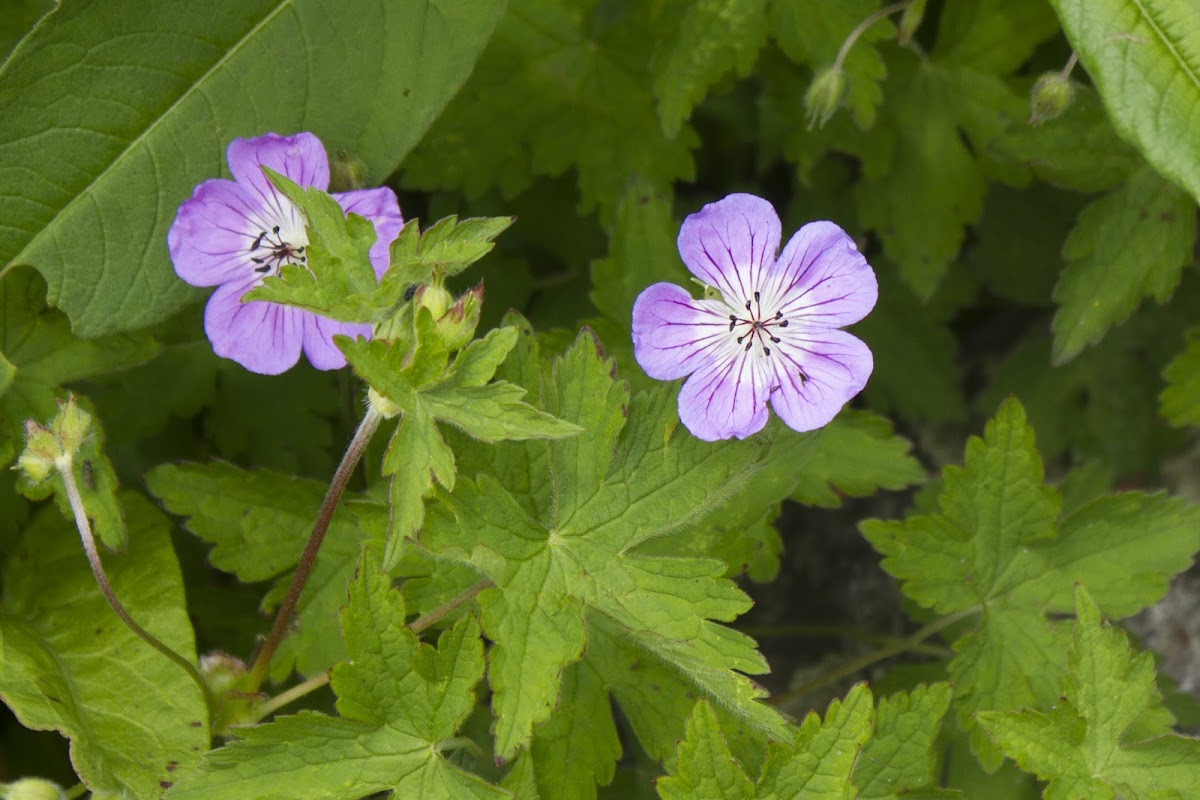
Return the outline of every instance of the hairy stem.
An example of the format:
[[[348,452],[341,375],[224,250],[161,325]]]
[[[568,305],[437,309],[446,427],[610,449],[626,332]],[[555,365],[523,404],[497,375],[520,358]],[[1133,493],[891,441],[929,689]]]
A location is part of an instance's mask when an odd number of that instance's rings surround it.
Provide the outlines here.
[[[850,661],[831,671],[801,685],[771,697],[766,701],[771,705],[778,706],[831,683],[845,678],[879,662],[903,653],[915,650],[922,642],[964,618],[979,613],[979,608],[973,607],[941,618],[921,628],[910,635],[863,657]]]
[[[310,577],[319,550],[347,484],[382,418],[373,407],[369,406],[334,475],[318,512],[312,531],[299,560],[296,570],[267,637],[257,655],[242,690],[251,693],[256,692],[266,677],[271,660],[283,639],[296,608],[301,593]]]
[[[328,670],[290,688],[266,701],[256,709],[255,722],[264,719],[285,706],[314,691],[330,683],[330,674]]]
[[[464,592],[443,605],[416,619],[408,626],[413,632],[418,634],[472,600],[483,590],[494,585],[490,579],[486,579],[474,585]]]
[[[207,683],[195,664],[175,651],[135,621],[117,597],[104,570],[85,508],[74,477],[71,459],[63,456],[55,464],[63,480],[67,495],[86,556],[95,579],[105,599],[116,614],[132,632],[160,653],[181,667],[201,690],[210,713],[214,707],[213,698]]]
[[[850,50],[859,37],[880,20],[890,15],[901,11],[911,4],[914,0],[901,0],[901,2],[894,3],[879,10],[870,15],[861,22],[851,32],[840,48],[834,63],[834,69],[841,68]]]

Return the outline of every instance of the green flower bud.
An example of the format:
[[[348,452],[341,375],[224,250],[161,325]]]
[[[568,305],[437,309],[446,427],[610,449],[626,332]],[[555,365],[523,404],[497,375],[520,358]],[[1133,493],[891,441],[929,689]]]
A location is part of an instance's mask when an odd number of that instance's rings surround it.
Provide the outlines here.
[[[1069,79],[1059,72],[1049,72],[1039,77],[1033,87],[1031,94],[1031,115],[1029,121],[1030,125],[1038,125],[1044,122],[1061,116],[1073,100],[1074,89]]]
[[[7,800],[65,800],[67,795],[59,785],[51,781],[39,778],[22,778],[10,784],[0,786],[0,798]]]
[[[57,432],[61,448],[66,453],[73,456],[80,450],[91,427],[92,421],[91,415],[80,407],[73,395],[69,395],[65,403],[59,403],[59,413],[52,424]]]
[[[804,103],[809,122],[810,129],[823,126],[835,113],[840,105],[845,89],[846,82],[843,70],[835,65],[824,70],[817,75],[805,94]]]
[[[223,652],[213,651],[202,656],[199,661],[199,669],[214,697],[219,697],[234,688],[237,682],[247,671],[246,665],[242,660]]]
[[[914,0],[905,9],[898,24],[898,42],[902,45],[907,45],[922,21],[928,0]]]
[[[453,301],[453,295],[439,283],[424,284],[418,287],[414,296],[417,308],[428,308],[434,320],[440,319],[446,312]]]
[[[329,192],[341,192],[360,189],[368,184],[368,171],[366,165],[361,161],[349,155],[343,150],[337,150],[330,162],[330,177]]]
[[[460,349],[470,342],[479,323],[484,291],[482,282],[478,286],[460,296],[456,302],[436,321],[436,328],[444,346],[451,351]]]
[[[56,470],[56,461],[62,454],[58,439],[52,431],[39,425],[32,420],[25,420],[26,447],[18,459],[17,466],[35,484],[41,483],[48,479]]]

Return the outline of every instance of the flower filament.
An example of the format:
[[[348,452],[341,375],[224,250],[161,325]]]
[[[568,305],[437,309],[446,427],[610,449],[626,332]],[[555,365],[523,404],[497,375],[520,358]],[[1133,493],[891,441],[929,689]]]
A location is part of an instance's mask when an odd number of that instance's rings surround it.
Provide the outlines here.
[[[729,332],[734,332],[744,325],[748,328],[736,338],[736,344],[741,345],[745,342],[744,350],[749,352],[756,341],[760,345],[765,356],[770,356],[772,351],[766,340],[777,344],[782,340],[772,332],[788,327],[789,321],[783,317],[782,311],[778,311],[772,316],[762,312],[760,291],[754,291],[753,300],[746,300],[745,309],[748,316],[744,318],[734,314],[729,314]]]
[[[306,265],[305,245],[296,246],[282,237],[280,225],[275,225],[270,231],[264,230],[259,233],[249,248],[251,254],[261,252],[261,256],[251,255],[250,260],[256,264],[254,272],[261,274],[278,274],[284,265]]]

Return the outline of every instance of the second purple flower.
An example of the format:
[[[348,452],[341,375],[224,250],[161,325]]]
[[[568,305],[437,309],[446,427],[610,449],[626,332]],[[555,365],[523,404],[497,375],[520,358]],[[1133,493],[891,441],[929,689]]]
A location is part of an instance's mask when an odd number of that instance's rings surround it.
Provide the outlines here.
[[[874,306],[879,292],[875,275],[851,238],[837,225],[822,220],[802,226],[776,258],[781,240],[781,224],[772,206],[762,198],[735,193],[686,218],[678,238],[679,253],[688,269],[714,291],[701,300],[671,283],[656,283],[639,294],[633,309],[634,356],[649,376],[664,381],[689,376],[678,398],[680,420],[697,437],[707,441],[747,437],[766,426],[768,403],[788,426],[801,432],[823,427],[865,385],[874,365],[871,352],[862,341],[838,328],[860,321]]]
[[[370,325],[338,322],[299,308],[262,301],[242,302],[243,295],[288,264],[305,264],[308,239],[302,214],[271,184],[261,168],[267,166],[303,186],[313,186],[323,190],[329,186],[329,162],[323,145],[313,134],[304,132],[287,137],[271,133],[251,139],[234,139],[228,147],[227,158],[234,180],[215,179],[202,182],[181,206],[168,234],[169,251],[177,274],[194,286],[217,286],[205,309],[205,330],[216,354],[236,361],[255,373],[279,374],[296,364],[302,350],[318,370],[344,367],[345,358],[332,341],[333,334],[370,337]],[[396,196],[390,188],[382,187],[332,194],[346,213],[357,213],[373,222],[377,238],[368,255],[378,278],[388,269],[388,247],[404,226]]]

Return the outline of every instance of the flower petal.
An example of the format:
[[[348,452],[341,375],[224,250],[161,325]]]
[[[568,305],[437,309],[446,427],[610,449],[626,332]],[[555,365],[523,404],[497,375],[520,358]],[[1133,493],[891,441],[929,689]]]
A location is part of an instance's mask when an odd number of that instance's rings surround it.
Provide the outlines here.
[[[370,338],[373,326],[367,324],[339,322],[307,311],[300,310],[303,330],[303,350],[309,361],[316,368],[322,370],[338,369],[346,365],[346,360],[343,354],[331,340],[334,335],[343,334],[353,338],[360,336]]]
[[[829,423],[847,402],[863,389],[873,369],[873,357],[866,344],[849,333],[831,329],[810,332],[789,336],[775,346],[769,359],[774,372],[774,389],[770,395],[771,407],[789,427],[801,432],[817,429]]]
[[[691,272],[706,283],[719,289],[731,305],[741,308],[761,284],[763,273],[772,266],[781,240],[781,228],[779,219],[770,202],[749,194],[733,194],[715,203],[709,204],[685,219],[678,238],[678,246],[681,257]]]
[[[373,188],[332,194],[345,212],[358,214],[373,222],[376,232],[376,240],[370,249],[369,256],[378,279],[389,267],[389,246],[397,237],[403,226],[403,221],[395,193],[388,187]]]
[[[205,310],[205,330],[217,355],[234,360],[253,372],[272,375],[282,373],[296,364],[300,355],[303,336],[299,309],[263,301],[241,303],[241,297],[255,284],[254,279],[245,282],[225,284],[219,287],[210,298]]]
[[[875,305],[879,293],[875,274],[849,235],[833,222],[819,221],[804,225],[789,241],[773,270],[769,272],[763,288],[764,304],[780,310],[794,324],[823,328],[838,328],[861,320]]]
[[[253,273],[254,264],[250,261],[249,250],[260,229],[257,218],[258,212],[240,186],[228,180],[214,179],[202,182],[195,190],[191,198],[181,204],[167,236],[169,251],[176,272],[183,280],[195,286],[211,286],[229,282],[247,280]]]
[[[632,332],[635,358],[649,377],[661,380],[673,380],[689,374],[704,366],[719,353],[728,339],[728,308],[716,301],[696,300],[680,286],[668,283],[657,283],[644,290],[634,302]]]
[[[233,139],[227,150],[227,160],[235,180],[248,192],[253,203],[263,209],[264,218],[291,230],[304,228],[304,223],[295,207],[275,189],[261,169],[263,165],[284,175],[301,186],[314,186],[323,190],[328,187],[329,179],[328,159],[323,144],[312,133],[303,132],[290,136],[282,136],[272,133],[249,139]]]
[[[681,389],[678,401],[680,419],[693,435],[705,441],[713,441],[735,437],[741,439],[760,431],[765,425],[769,416],[766,407],[769,391],[767,382],[770,378],[761,366],[761,359],[750,353],[735,349],[730,351],[731,357],[712,361],[692,375]]]

